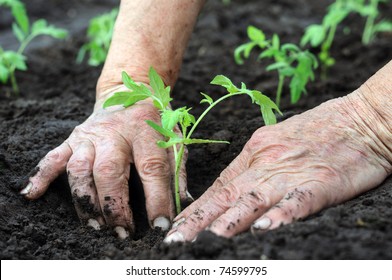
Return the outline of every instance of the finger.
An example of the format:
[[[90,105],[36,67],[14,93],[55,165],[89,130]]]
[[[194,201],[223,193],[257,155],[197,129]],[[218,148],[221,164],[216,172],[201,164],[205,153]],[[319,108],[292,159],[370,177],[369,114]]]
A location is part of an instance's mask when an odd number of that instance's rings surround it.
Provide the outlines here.
[[[93,167],[93,175],[101,208],[106,224],[117,228],[115,228],[118,233],[124,237],[128,234],[126,231],[133,232],[134,228],[132,213],[129,204],[129,199],[128,178],[129,180],[131,158],[128,143],[114,142],[111,139],[102,140],[100,145],[96,146],[95,152],[96,151],[94,164]]]
[[[291,223],[296,220],[306,217],[311,214],[315,213],[325,207],[328,203],[328,197],[324,191],[324,187],[316,184],[312,186],[306,185],[295,188],[288,192],[281,201],[274,206],[252,224],[252,232],[261,232],[276,228],[282,225]]]
[[[214,221],[208,229],[217,235],[226,237],[230,237],[249,229],[252,223],[264,213],[273,205],[277,203],[281,199],[282,195],[266,183],[263,183],[261,186],[254,189],[241,195],[233,207],[229,208],[227,211]]]
[[[174,216],[174,206],[171,186],[172,176],[167,150],[160,148],[156,145],[156,141],[162,137],[149,127],[145,129],[150,133],[143,133],[144,137],[132,140],[135,165],[142,183],[145,195],[146,203],[146,208],[149,222],[152,227],[159,227],[166,231],[170,226],[170,222]]]
[[[72,150],[66,142],[65,142],[59,146],[48,153],[38,164],[36,168],[36,172],[33,176],[29,178],[29,182],[25,188],[20,191],[20,194],[24,196],[29,199],[36,199],[45,193],[49,186],[51,182],[55,180],[59,175],[65,171],[66,165],[68,161],[72,154]]]
[[[247,192],[255,188],[258,183],[257,176],[257,172],[250,170],[241,174],[216,191],[207,201],[188,216],[184,217],[184,221],[175,228],[171,230],[165,240],[168,243],[175,241],[189,241],[194,239],[199,232],[203,230],[208,226],[231,207],[232,207],[243,192]]]
[[[219,177],[215,180],[211,187],[210,187],[204,192],[202,196],[181,212],[174,220],[173,226],[176,226],[182,222],[190,215],[198,209],[207,202],[210,198],[214,196],[215,192],[220,190],[222,187],[245,171],[248,167],[249,157],[249,153],[245,150],[243,150],[221,173]]]
[[[77,148],[69,160],[67,167],[68,179],[70,186],[74,204],[78,215],[83,224],[96,224],[97,222],[102,225],[105,221],[101,215],[101,210],[97,193],[93,177],[93,166],[95,155],[94,145],[88,141],[79,144]]]

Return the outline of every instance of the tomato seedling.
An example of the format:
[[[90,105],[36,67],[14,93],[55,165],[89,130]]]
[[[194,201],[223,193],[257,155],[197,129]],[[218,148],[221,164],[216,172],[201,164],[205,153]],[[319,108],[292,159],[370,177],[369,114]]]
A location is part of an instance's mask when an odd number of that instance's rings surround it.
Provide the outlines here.
[[[240,88],[234,85],[229,78],[222,75],[216,76],[210,83],[214,85],[219,85],[227,89],[227,94],[214,101],[209,95],[202,93],[203,98],[200,103],[205,103],[209,105],[197,119],[189,112],[192,108],[183,107],[173,110],[170,108],[169,104],[172,99],[169,94],[171,90],[169,86],[165,86],[163,81],[156,71],[151,67],[149,71],[149,79],[152,90],[145,85],[136,83],[126,72],[122,72],[122,80],[124,84],[130,91],[117,92],[111,97],[107,99],[103,105],[104,108],[115,105],[131,106],[137,102],[149,98],[151,98],[155,107],[159,110],[161,118],[161,125],[149,120],[145,121],[166,139],[157,142],[157,145],[162,148],[172,148],[175,159],[175,201],[177,214],[181,211],[180,195],[179,190],[179,173],[184,153],[185,145],[209,143],[228,143],[228,141],[204,139],[196,139],[191,137],[198,125],[211,109],[224,100],[231,97],[245,94],[249,96],[253,102],[260,106],[262,116],[266,125],[276,124],[276,118],[273,109],[281,114],[280,110],[272,100],[259,91],[247,89],[246,85],[242,83]],[[178,123],[182,135],[178,135],[174,130]]]
[[[380,16],[379,5],[381,3],[386,3],[390,0],[350,0],[349,3],[349,7],[352,11],[357,13],[366,18],[366,21],[362,36],[362,43],[367,46],[375,37],[377,33],[384,32],[392,32],[392,21],[390,20],[383,19],[377,22],[377,18]]]
[[[256,46],[262,50],[258,58],[261,59],[272,58],[275,62],[266,67],[266,71],[276,70],[278,73],[279,80],[276,93],[276,103],[279,107],[284,83],[286,78],[292,78],[289,85],[290,91],[291,103],[294,104],[300,99],[302,93],[306,93],[306,86],[310,80],[314,80],[314,71],[318,66],[317,60],[314,55],[307,50],[304,51],[294,44],[289,44],[291,43],[281,45],[280,40],[278,35],[274,34],[271,40],[267,39],[263,31],[253,26],[248,26],[247,31],[250,42],[241,45],[235,49],[234,56],[237,64],[243,64],[244,62],[243,58],[249,58],[251,52]]]
[[[84,44],[79,51],[77,58],[77,62],[81,64],[87,52],[89,55],[88,64],[92,66],[96,66],[100,65],[105,61],[110,45],[113,33],[113,30],[116,18],[118,14],[118,9],[116,8],[111,11],[111,12],[103,14],[94,18],[90,20],[89,25],[87,31],[88,43]]]
[[[0,82],[4,84],[10,80],[14,94],[19,94],[19,89],[15,75],[16,70],[24,71],[28,69],[26,63],[27,58],[23,54],[26,48],[33,39],[41,35],[47,35],[61,40],[67,36],[67,31],[63,29],[54,27],[53,25],[49,25],[43,18],[36,21],[31,25],[30,24],[24,4],[18,0],[0,0],[0,6],[4,6],[10,8],[15,21],[12,25],[13,33],[19,42],[20,44],[17,51],[9,50],[4,50],[0,45]]]

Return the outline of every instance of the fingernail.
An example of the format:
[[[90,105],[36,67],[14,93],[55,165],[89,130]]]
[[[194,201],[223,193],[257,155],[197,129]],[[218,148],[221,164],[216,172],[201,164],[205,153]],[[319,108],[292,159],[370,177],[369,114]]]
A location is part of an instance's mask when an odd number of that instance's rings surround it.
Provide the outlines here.
[[[128,237],[129,236],[129,232],[125,230],[126,229],[120,226],[115,227],[114,229],[118,235],[118,236],[120,239],[124,239]]]
[[[184,217],[182,218],[181,218],[175,222],[173,223],[172,228],[176,228],[180,225],[185,221],[185,217]]]
[[[170,227],[170,220],[165,217],[162,216],[157,218],[153,221],[153,227],[156,228],[161,228],[161,230],[165,231],[169,229]]]
[[[21,196],[22,195],[25,195],[29,193],[31,190],[33,186],[33,185],[30,181],[29,183],[25,188],[20,191]]]
[[[95,229],[96,230],[100,230],[100,225],[98,221],[94,219],[89,219],[87,223],[87,226],[89,226]]]
[[[270,218],[266,217],[263,218],[257,221],[252,225],[252,229],[257,230],[265,230],[269,228],[271,226],[272,222]]]
[[[191,194],[187,191],[186,190],[186,194],[187,198],[193,201],[194,201],[194,199]]]
[[[184,242],[185,240],[184,235],[179,232],[175,231],[177,232],[175,232],[168,236],[163,240],[164,243],[169,244],[175,242]]]

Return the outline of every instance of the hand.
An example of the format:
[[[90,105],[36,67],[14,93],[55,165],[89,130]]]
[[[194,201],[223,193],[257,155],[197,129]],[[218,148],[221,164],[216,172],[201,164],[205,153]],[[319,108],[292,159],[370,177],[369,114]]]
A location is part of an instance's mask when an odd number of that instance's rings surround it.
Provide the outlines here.
[[[150,100],[145,100],[125,109],[121,107],[102,109],[102,104],[108,96],[121,89],[117,86],[101,96],[107,96],[97,101],[94,112],[85,122],[76,127],[68,139],[58,147],[48,153],[38,164],[38,172],[29,179],[29,185],[20,192],[28,199],[36,199],[43,195],[53,180],[60,174],[66,170],[75,207],[81,221],[96,228],[104,224],[114,227],[120,237],[125,238],[129,232],[134,231],[132,212],[128,204],[129,200],[128,182],[130,174],[130,164],[134,164],[137,170],[144,188],[148,218],[152,227],[170,228],[170,222],[174,216],[174,207],[171,186],[171,178],[174,173],[174,156],[170,153],[170,149],[162,149],[156,146],[156,140],[161,140],[161,136],[147,125],[145,120],[152,120],[159,123],[160,119],[158,112]],[[185,162],[182,167],[180,187],[182,200],[186,197]]]
[[[324,208],[347,200],[380,184],[392,171],[391,163],[385,155],[385,140],[379,139],[365,123],[372,123],[372,112],[365,110],[358,115],[369,119],[365,122],[357,115],[360,108],[354,95],[325,103],[314,109],[273,126],[263,127],[256,131],[237,158],[222,172],[220,176],[204,194],[175,218],[173,227],[164,242],[187,241],[194,240],[199,232],[206,229],[220,236],[229,237],[251,228],[255,232],[270,230],[303,218]]]

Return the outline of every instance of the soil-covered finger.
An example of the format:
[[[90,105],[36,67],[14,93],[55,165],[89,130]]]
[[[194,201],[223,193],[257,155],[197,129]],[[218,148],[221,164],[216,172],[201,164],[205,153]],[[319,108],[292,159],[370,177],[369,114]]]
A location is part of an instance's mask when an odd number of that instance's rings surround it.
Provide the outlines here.
[[[20,192],[24,196],[29,199],[35,199],[41,196],[48,188],[51,182],[55,180],[60,174],[64,172],[68,161],[72,154],[72,150],[66,142],[65,142],[48,153],[38,164],[34,169],[32,173],[31,172],[32,176]]]

